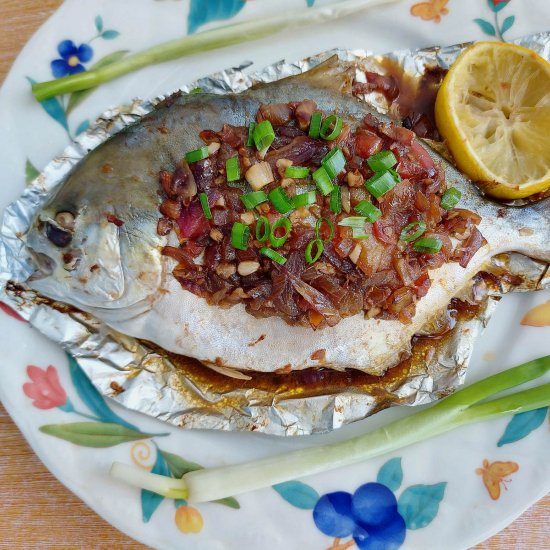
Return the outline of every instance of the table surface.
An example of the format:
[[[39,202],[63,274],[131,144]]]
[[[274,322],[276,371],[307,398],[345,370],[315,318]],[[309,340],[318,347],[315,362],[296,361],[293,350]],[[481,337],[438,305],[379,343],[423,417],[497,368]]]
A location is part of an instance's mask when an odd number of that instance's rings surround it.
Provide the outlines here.
[[[127,537],[105,522],[52,476],[34,454],[4,409],[0,404],[0,446],[2,453],[0,464],[0,483],[2,487],[2,520],[0,524],[0,548],[77,548],[90,549],[147,548]],[[0,0],[0,79],[1,83],[19,51],[33,33],[62,2],[61,0]],[[550,494],[500,533],[484,543],[477,546],[475,550],[550,550]]]

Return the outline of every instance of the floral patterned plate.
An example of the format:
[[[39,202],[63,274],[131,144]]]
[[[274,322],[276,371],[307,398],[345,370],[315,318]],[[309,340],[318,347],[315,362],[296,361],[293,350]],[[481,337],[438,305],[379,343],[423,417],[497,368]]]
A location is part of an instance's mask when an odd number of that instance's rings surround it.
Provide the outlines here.
[[[108,468],[114,460],[131,462],[165,476],[180,476],[191,469],[233,463],[352,436],[411,411],[391,410],[328,435],[289,440],[248,433],[226,433],[178,430],[103,400],[73,360],[3,307],[0,335],[2,353],[0,394],[2,401],[48,469],[103,517],[130,536],[156,548],[235,549],[327,549],[467,548],[497,532],[550,490],[550,437],[547,409],[461,429],[377,460],[210,504],[193,506],[121,485],[108,477]],[[223,20],[265,17],[283,8],[312,6],[316,0],[267,0],[260,2],[237,0],[119,0],[115,2],[67,0],[22,51],[0,93],[3,109],[0,142],[1,205],[16,199],[27,181],[106,107],[122,104],[137,96],[148,97],[167,92],[200,76],[251,60],[257,69],[282,57],[295,60],[333,47],[366,48],[379,52],[492,37],[504,39],[550,29],[550,14],[546,0],[485,0],[407,0],[326,25],[149,68],[88,92],[59,97],[37,104],[29,92],[29,82],[84,71],[161,41],[221,24]],[[548,353],[550,336],[550,293],[506,296],[477,348],[468,377],[470,381]]]

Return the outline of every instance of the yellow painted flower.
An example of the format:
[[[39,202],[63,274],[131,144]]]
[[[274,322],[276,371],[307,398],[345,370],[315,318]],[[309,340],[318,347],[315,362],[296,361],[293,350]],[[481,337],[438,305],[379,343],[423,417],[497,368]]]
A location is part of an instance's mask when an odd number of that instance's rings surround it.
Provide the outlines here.
[[[204,523],[202,516],[198,510],[189,506],[181,506],[176,509],[175,520],[176,524],[179,530],[184,533],[198,533],[203,529]]]
[[[446,6],[448,4],[448,0],[431,0],[417,3],[412,6],[410,11],[413,16],[421,17],[422,19],[427,21],[432,20],[438,24],[441,20],[442,16],[446,15],[450,12]]]

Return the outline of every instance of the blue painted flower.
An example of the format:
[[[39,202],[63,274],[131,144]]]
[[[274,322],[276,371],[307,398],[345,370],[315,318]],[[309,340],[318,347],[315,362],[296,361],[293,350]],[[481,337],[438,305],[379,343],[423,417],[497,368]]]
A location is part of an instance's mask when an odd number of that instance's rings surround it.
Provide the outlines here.
[[[343,492],[332,493],[322,496],[317,503],[313,512],[313,516],[316,526],[326,535],[342,538],[351,535],[360,550],[397,550],[404,542],[406,535],[406,522],[399,512],[396,497],[390,489],[379,483],[367,483],[358,488],[354,495]]]
[[[93,56],[93,49],[87,44],[81,44],[78,48],[72,40],[66,40],[59,43],[58,50],[61,59],[56,59],[50,63],[54,78],[58,78],[83,72],[86,70],[83,64],[89,62]]]

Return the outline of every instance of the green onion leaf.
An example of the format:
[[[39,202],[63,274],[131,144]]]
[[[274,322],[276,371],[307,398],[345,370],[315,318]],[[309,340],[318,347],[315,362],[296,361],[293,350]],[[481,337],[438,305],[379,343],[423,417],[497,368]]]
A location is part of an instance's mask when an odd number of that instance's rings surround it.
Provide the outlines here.
[[[256,223],[256,229],[255,233],[256,235],[256,239],[260,242],[264,242],[268,240],[271,233],[270,223],[266,216],[260,216]]]
[[[269,120],[264,120],[256,125],[253,131],[253,137],[257,150],[261,151],[268,148],[271,145],[275,138],[275,133],[271,123]]]
[[[437,238],[428,237],[419,239],[415,242],[413,246],[413,250],[420,253],[427,253],[432,254],[436,253],[440,251],[442,247],[442,241]]]
[[[321,163],[324,168],[331,179],[333,179],[345,168],[346,160],[341,150],[339,147],[335,147],[322,159]]]
[[[443,208],[447,210],[454,208],[458,203],[461,199],[462,195],[461,191],[454,187],[451,187],[446,191],[442,197],[440,205]]]
[[[209,151],[207,146],[204,146],[199,149],[191,151],[185,154],[185,158],[188,164],[190,164],[204,159],[209,156]]]
[[[281,217],[274,222],[271,227],[271,232],[269,237],[271,244],[274,248],[278,248],[284,245],[284,244],[290,236],[292,225],[289,219],[285,217]],[[277,233],[277,229],[284,228],[284,233],[278,237]]]
[[[381,210],[374,206],[371,202],[367,200],[363,200],[358,203],[354,208],[355,212],[366,218],[368,222],[373,223],[379,219],[382,215]]]
[[[404,227],[400,234],[400,239],[406,242],[410,242],[414,241],[424,234],[427,228],[427,224],[423,221],[415,221]]]
[[[321,167],[313,173],[313,179],[315,182],[317,187],[322,195],[325,196],[332,192],[334,188],[334,186],[330,177],[324,167]]]
[[[367,217],[355,217],[351,216],[353,217],[348,217],[341,220],[338,223],[339,226],[356,228],[364,230],[365,224],[367,221]]]
[[[333,190],[331,191],[330,196],[330,210],[336,214],[341,213],[342,209],[342,188],[339,186],[335,186]]]
[[[253,138],[254,131],[256,127],[256,123],[252,121],[249,125],[248,132],[247,146],[251,148],[254,144],[254,136]]]
[[[320,257],[323,253],[324,247],[323,241],[319,238],[318,238],[309,242],[305,250],[305,259],[308,264],[312,264],[316,262]],[[312,256],[312,252],[315,247],[315,252]]]
[[[397,160],[393,152],[389,150],[383,150],[371,156],[366,160],[370,168],[375,172],[383,172],[388,169],[393,168],[397,164]]]
[[[231,236],[231,243],[234,248],[241,250],[246,250],[248,245],[248,241],[250,236],[250,230],[248,226],[239,222],[235,222],[232,227]]]
[[[226,173],[227,181],[230,182],[238,181],[241,178],[239,157],[233,157],[226,160]]]
[[[397,183],[393,174],[388,170],[388,171],[381,173],[376,174],[364,183],[369,192],[377,199],[381,197],[395,186]]]
[[[277,252],[271,249],[266,247],[263,247],[259,249],[259,253],[267,257],[277,263],[281,265],[283,265],[286,263],[287,259],[283,256]]]
[[[329,115],[323,122],[321,126],[320,132],[320,136],[324,139],[328,141],[332,141],[336,139],[340,134],[342,130],[343,126],[343,122],[341,118],[336,115]]]
[[[305,167],[297,166],[288,166],[285,170],[285,177],[296,179],[300,179],[307,178],[309,174],[309,168]]]
[[[316,191],[311,191],[294,196],[291,200],[292,204],[294,208],[298,208],[310,205],[316,203],[317,199]]]
[[[246,209],[252,209],[262,203],[267,201],[268,197],[266,193],[262,191],[254,191],[240,196],[240,199]]]
[[[289,212],[295,208],[291,200],[285,191],[282,187],[277,187],[269,193],[269,199],[272,203],[278,212],[285,214]]]
[[[322,120],[322,113],[318,111],[313,113],[310,124],[309,133],[309,137],[317,139],[319,138]]]
[[[316,238],[324,241],[322,242],[328,242],[332,240],[334,236],[335,232],[334,225],[330,219],[323,217],[317,220],[315,228]],[[329,234],[326,239],[322,239],[321,232],[322,226],[324,222],[329,228]]]
[[[212,215],[208,202],[208,198],[206,194],[207,193],[199,193],[199,198],[202,208],[204,214],[206,219],[211,220],[213,216]]]
[[[352,231],[352,237],[355,239],[362,240],[367,239],[371,236],[370,235],[364,232],[364,228],[362,229],[353,226]]]

